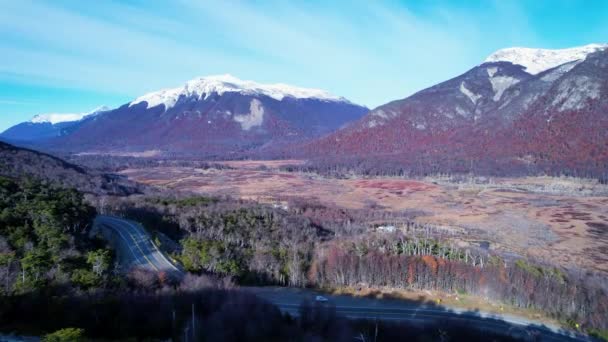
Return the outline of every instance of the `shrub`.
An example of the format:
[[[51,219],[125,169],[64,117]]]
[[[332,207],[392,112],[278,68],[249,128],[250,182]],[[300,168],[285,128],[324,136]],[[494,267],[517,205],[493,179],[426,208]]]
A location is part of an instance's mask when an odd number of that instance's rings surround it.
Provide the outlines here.
[[[74,342],[85,341],[84,336],[84,330],[77,328],[65,328],[60,330],[59,330],[50,334],[45,335],[43,339],[44,342]]]

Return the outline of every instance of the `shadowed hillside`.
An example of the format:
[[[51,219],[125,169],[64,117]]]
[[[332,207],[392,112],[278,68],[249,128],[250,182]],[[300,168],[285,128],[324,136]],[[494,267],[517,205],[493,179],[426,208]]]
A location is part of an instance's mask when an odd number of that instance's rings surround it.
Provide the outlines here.
[[[82,192],[99,195],[103,194],[114,195],[125,195],[142,191],[141,186],[136,184],[116,175],[98,173],[69,163],[56,157],[47,154],[24,148],[17,147],[0,141],[0,175],[12,178],[22,178],[27,177],[41,179],[66,187],[79,189]]]

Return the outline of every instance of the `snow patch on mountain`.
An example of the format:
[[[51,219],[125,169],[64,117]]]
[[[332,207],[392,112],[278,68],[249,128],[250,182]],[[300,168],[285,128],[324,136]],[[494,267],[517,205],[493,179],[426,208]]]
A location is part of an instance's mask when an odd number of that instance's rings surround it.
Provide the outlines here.
[[[247,131],[254,127],[258,127],[262,125],[264,117],[264,109],[262,104],[258,99],[253,99],[250,104],[250,113],[243,115],[236,115],[232,118],[240,124],[242,129]]]
[[[426,125],[423,123],[417,123],[415,126],[416,129],[419,130],[424,130],[426,129]]]
[[[377,109],[371,113],[371,115],[382,119],[388,119],[394,116],[393,113],[388,113],[385,111],[381,109]]]
[[[379,118],[384,119],[388,117],[385,112],[381,109],[380,109],[373,111],[371,114],[371,116],[374,116]]]
[[[490,81],[495,94],[493,100],[496,102],[500,100],[505,90],[516,84],[520,82],[520,80],[516,78],[505,76],[497,76],[495,77],[490,77]]]
[[[558,93],[552,103],[553,106],[560,105],[558,109],[559,111],[572,110],[577,110],[583,108],[587,99],[596,99],[600,97],[601,84],[598,82],[586,76],[580,76],[578,77],[572,77],[564,81],[559,84]]]
[[[550,71],[546,74],[541,77],[541,81],[542,80],[546,82],[553,82],[568,72],[582,61],[583,60],[579,60],[567,63],[566,63]]]
[[[591,53],[608,48],[608,44],[590,44],[585,46],[563,49],[540,49],[517,47],[502,49],[495,52],[488,57],[484,62],[510,62],[513,64],[524,66],[526,72],[535,75],[544,71],[572,61],[583,60]]]
[[[496,67],[491,67],[486,69],[487,72],[489,77],[493,77],[496,73],[498,70],[498,68]]]
[[[456,109],[456,111],[460,116],[465,117],[469,116],[469,113],[464,109],[459,106],[456,106],[455,111]]]
[[[56,113],[40,114],[33,117],[29,122],[34,123],[45,123],[56,124],[66,122],[71,122],[78,121],[90,116],[95,115],[110,110],[110,108],[106,106],[101,106],[93,110],[85,113]]]
[[[349,101],[342,97],[335,96],[323,90],[297,87],[284,84],[263,84],[252,81],[242,80],[228,74],[222,75],[202,77],[188,81],[183,87],[162,90],[144,95],[137,98],[129,104],[130,107],[143,102],[147,102],[147,108],[155,107],[163,104],[166,110],[174,106],[182,96],[187,98],[194,97],[200,100],[206,99],[213,94],[221,95],[228,92],[235,92],[247,95],[264,95],[280,101],[287,97],[299,99],[315,99],[325,101],[336,101],[350,103]]]
[[[147,102],[147,108],[152,108],[160,105],[164,105],[165,110],[166,110],[174,106],[181,95],[184,88],[175,88],[173,89],[166,89],[151,93],[147,94],[137,98],[129,104],[129,108],[130,107],[143,102]]]
[[[474,93],[468,89],[466,87],[464,82],[461,82],[460,87],[460,91],[465,95],[475,104],[482,96]]]
[[[388,109],[384,108],[379,108],[370,112],[368,121],[367,122],[367,126],[370,128],[383,125],[390,120],[394,118],[400,114],[393,110]]]

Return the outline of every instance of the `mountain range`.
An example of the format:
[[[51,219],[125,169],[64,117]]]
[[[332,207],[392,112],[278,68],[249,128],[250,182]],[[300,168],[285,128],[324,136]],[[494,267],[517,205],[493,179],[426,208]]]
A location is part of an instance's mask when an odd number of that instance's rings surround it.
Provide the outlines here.
[[[221,158],[250,156],[263,157],[289,156],[307,158],[318,165],[331,164],[422,173],[435,172],[472,172],[496,174],[533,173],[563,173],[577,175],[605,175],[608,169],[608,45],[592,44],[580,47],[556,50],[523,48],[509,48],[497,51],[481,63],[459,76],[418,92],[406,98],[390,102],[371,110],[321,90],[300,88],[282,84],[269,85],[241,80],[229,75],[202,77],[187,82],[184,86],[146,94],[116,109],[99,111],[65,122],[54,120],[57,116],[40,117],[7,130],[0,137],[14,141],[25,141],[65,152],[100,152],[157,150],[167,154],[210,156]]]
[[[181,87],[149,93],[117,108],[83,116],[78,121],[58,122],[41,121],[35,118],[30,122],[18,125],[3,133],[2,137],[14,142],[26,140],[30,143],[43,145],[47,149],[68,152],[94,151],[99,152],[131,152],[153,150],[168,154],[207,156],[220,155],[227,156],[263,146],[305,141],[333,131],[351,121],[362,117],[369,109],[322,90],[302,88],[281,84],[262,84],[251,81],[244,81],[230,75],[219,75],[193,79]]]

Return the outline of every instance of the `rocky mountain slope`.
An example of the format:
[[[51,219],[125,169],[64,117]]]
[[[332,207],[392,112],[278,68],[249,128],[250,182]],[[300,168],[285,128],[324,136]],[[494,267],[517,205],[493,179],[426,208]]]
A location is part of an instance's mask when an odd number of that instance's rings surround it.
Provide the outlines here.
[[[421,91],[407,98],[391,102],[373,110],[363,118],[332,134],[306,145],[304,155],[311,157],[322,155],[323,159],[317,157],[317,163],[349,165],[374,169],[399,170],[418,173],[439,172],[472,172],[495,174],[537,173],[566,174],[586,176],[606,176],[608,166],[608,45],[590,45],[580,48],[557,50],[521,49],[514,48],[498,51],[480,65],[455,78]]]

